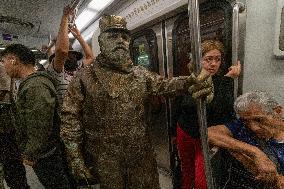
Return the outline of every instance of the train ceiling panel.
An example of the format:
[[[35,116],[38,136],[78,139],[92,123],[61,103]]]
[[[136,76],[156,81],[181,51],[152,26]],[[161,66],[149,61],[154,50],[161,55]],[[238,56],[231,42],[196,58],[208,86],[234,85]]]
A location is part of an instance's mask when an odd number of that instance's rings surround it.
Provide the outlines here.
[[[52,36],[56,36],[57,34],[64,5],[68,4],[72,0],[2,0],[0,8],[0,33],[6,33],[16,35],[26,35],[41,38],[45,38],[51,34]]]

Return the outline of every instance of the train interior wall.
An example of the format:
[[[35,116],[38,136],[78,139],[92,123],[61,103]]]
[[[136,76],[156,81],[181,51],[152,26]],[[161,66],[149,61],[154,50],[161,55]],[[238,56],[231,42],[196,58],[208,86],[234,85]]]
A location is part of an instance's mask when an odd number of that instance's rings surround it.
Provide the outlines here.
[[[283,106],[284,102],[284,84],[283,86],[284,78],[284,58],[276,58],[273,52],[274,41],[275,27],[276,16],[277,2],[276,0],[269,1],[257,0],[247,0],[247,15],[245,49],[244,79],[243,84],[243,92],[247,92],[253,90],[264,90],[270,92]]]

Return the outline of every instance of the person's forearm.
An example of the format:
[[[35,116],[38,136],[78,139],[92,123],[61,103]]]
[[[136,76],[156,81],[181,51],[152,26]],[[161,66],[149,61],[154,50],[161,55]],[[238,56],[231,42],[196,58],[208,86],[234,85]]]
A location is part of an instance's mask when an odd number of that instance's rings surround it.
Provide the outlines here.
[[[85,64],[89,65],[88,64],[93,62],[94,58],[94,56],[92,50],[85,40],[83,38],[80,34],[79,36],[78,34],[77,39],[83,49],[85,55],[84,59],[85,59],[83,62],[85,66]]]
[[[60,26],[57,38],[55,50],[56,51],[60,50],[61,51],[66,51],[68,53],[69,44],[68,31],[68,15],[63,15],[62,17]]]
[[[65,61],[67,59],[68,55],[69,47],[68,28],[68,16],[63,14],[59,30],[55,47],[55,54],[54,65],[54,69],[59,72],[60,72],[63,70]]]
[[[284,187],[284,176],[279,174],[278,175],[276,181],[277,185],[276,183],[276,189],[283,189]]]
[[[251,157],[255,157],[255,156],[260,150],[256,147],[240,141],[235,139],[232,137],[225,134],[220,133],[220,131],[211,131],[214,129],[210,128],[209,127],[208,138],[210,143],[221,148],[224,148],[231,151],[243,153]]]
[[[264,189],[283,189],[284,187],[284,176],[278,173],[274,178],[270,178],[272,179],[268,181],[270,182],[264,182],[265,186],[264,185]]]

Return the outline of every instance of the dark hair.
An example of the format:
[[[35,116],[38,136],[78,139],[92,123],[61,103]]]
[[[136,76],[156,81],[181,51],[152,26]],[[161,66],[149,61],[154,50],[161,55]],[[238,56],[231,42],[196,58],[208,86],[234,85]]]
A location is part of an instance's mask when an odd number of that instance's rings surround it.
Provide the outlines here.
[[[8,54],[12,54],[18,57],[23,64],[25,65],[32,64],[34,66],[36,61],[34,53],[27,47],[21,44],[12,44],[8,46],[1,52],[0,56],[4,56]]]

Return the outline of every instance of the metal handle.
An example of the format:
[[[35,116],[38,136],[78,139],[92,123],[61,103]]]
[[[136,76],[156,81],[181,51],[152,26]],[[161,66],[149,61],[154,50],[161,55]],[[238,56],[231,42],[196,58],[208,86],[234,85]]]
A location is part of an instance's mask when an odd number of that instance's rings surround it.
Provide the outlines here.
[[[69,16],[68,25],[71,29],[75,24],[75,21],[77,16],[78,8],[81,3],[81,0],[73,0],[70,5],[70,7],[73,11],[74,9],[74,15],[70,17]]]
[[[70,5],[71,10],[72,9],[76,9],[78,6],[80,2],[80,0],[73,0]]]
[[[236,65],[238,60],[239,44],[239,13],[243,12],[245,10],[245,6],[244,4],[240,2],[236,2],[233,7],[233,17],[232,34],[232,64],[235,65]],[[235,78],[234,81],[234,99],[236,99],[238,95],[238,78]]]
[[[190,31],[191,43],[192,61],[195,65],[195,69],[194,71],[196,75],[199,74],[202,68],[200,63],[201,57],[201,49],[200,45],[201,41],[200,32],[199,8],[199,1],[197,0],[188,0],[188,5],[189,23]],[[207,188],[210,189],[214,189],[214,185],[213,180],[211,167],[209,153],[208,141],[207,130],[206,107],[206,104],[204,99],[199,99],[197,102],[197,107],[198,119],[200,134],[201,135],[202,149],[204,157],[205,171],[207,184]]]

